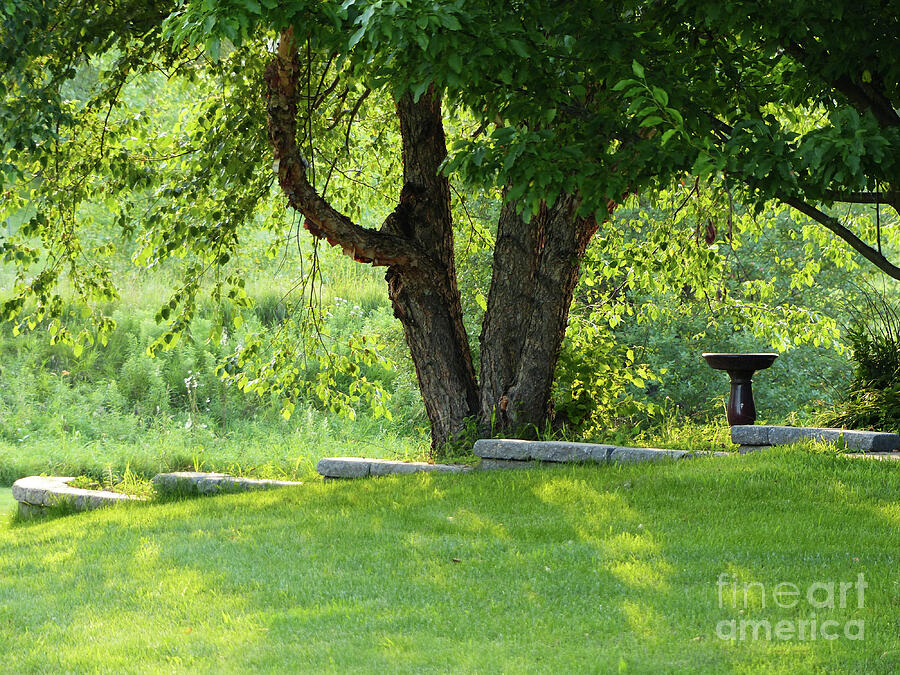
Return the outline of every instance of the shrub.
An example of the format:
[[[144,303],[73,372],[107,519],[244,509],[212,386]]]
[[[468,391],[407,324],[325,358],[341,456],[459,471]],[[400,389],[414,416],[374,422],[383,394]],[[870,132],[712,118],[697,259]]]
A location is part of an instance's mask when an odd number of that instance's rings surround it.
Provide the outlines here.
[[[863,298],[863,311],[857,313],[848,333],[855,369],[854,377],[845,399],[825,418],[826,423],[836,426],[856,428],[870,428],[885,431],[900,431],[900,306],[879,293],[867,292]]]
[[[619,343],[612,331],[600,324],[572,316],[569,330],[563,344],[556,370],[554,394],[557,422],[575,425],[583,434],[594,435],[605,428],[633,422],[637,418],[647,418],[652,415],[654,406],[646,402],[641,395],[648,383],[657,381],[658,377],[643,362],[643,350],[637,346],[632,348]]]

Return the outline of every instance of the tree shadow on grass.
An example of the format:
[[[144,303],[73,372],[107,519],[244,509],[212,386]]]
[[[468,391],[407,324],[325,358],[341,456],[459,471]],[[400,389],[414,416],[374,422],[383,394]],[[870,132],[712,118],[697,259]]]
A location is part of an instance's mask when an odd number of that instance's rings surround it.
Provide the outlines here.
[[[1,648],[21,670],[34,669],[50,657],[49,669],[192,667],[231,670],[402,670],[607,671],[615,669],[722,672],[767,668],[791,671],[863,665],[889,673],[896,636],[896,592],[897,532],[890,505],[900,486],[897,473],[854,469],[828,459],[802,460],[785,456],[635,467],[593,467],[451,476],[422,475],[342,483],[122,509],[0,532],[0,624],[11,628]],[[715,623],[743,615],[762,618],[800,617],[809,607],[777,611],[751,594],[748,607],[718,604],[716,579],[723,572],[770,589],[780,582],[849,581],[863,570],[870,584],[867,608],[833,612],[835,617],[863,616],[868,622],[865,642],[719,641]]]

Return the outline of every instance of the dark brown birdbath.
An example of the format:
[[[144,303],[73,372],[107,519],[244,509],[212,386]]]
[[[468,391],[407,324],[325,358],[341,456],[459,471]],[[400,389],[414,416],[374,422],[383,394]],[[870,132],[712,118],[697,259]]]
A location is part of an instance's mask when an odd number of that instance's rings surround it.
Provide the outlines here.
[[[754,353],[744,354],[722,353],[703,353],[703,357],[711,368],[727,371],[731,379],[731,389],[729,402],[727,410],[727,418],[729,425],[753,425],[757,416],[751,387],[753,374],[757,371],[770,367],[779,354],[771,353]]]

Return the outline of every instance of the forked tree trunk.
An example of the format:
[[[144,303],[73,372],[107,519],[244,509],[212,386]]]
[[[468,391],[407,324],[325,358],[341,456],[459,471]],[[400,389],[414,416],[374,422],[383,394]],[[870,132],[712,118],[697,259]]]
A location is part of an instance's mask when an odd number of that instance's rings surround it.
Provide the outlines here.
[[[564,196],[525,223],[516,213],[514,204],[504,205],[500,216],[491,287],[481,340],[483,384],[479,393],[463,320],[455,269],[449,183],[439,170],[446,153],[440,99],[429,90],[417,102],[407,95],[396,102],[402,137],[403,185],[398,206],[379,230],[362,227],[344,215],[318,194],[306,176],[306,168],[296,144],[297,103],[300,67],[292,28],[283,30],[276,55],[266,70],[268,129],[280,185],[291,206],[304,215],[304,226],[315,236],[324,239],[358,261],[387,267],[386,278],[394,311],[403,326],[431,427],[433,448],[437,449],[466,431],[467,420],[478,417],[485,426],[494,421],[494,431],[541,426],[549,416],[551,386],[581,259],[596,225],[593,219],[576,219],[577,201]]]
[[[404,185],[399,206],[384,224],[381,231],[406,237],[420,247],[432,259],[428,269],[398,265],[389,267],[386,276],[394,314],[401,322],[411,354],[432,432],[432,447],[438,449],[464,432],[467,420],[477,414],[478,401],[477,387],[468,339],[464,326],[455,265],[449,181],[439,170],[446,153],[440,99],[427,91],[416,103],[409,94],[398,100],[397,107],[401,130]]]
[[[485,432],[495,434],[503,430],[520,435],[533,435],[545,425],[552,415],[551,395],[554,372],[564,336],[573,295],[585,249],[597,226],[595,219],[575,217],[578,203],[573,196],[562,196],[550,207],[545,205],[527,223],[516,212],[515,203],[505,203],[500,215],[490,291],[481,337],[480,423]]]

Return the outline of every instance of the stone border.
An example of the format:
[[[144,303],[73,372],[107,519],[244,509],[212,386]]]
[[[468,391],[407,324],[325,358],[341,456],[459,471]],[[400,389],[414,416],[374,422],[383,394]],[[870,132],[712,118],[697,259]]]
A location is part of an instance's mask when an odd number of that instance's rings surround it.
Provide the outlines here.
[[[475,442],[474,453],[482,462],[476,467],[465,465],[431,464],[423,462],[409,462],[359,457],[340,457],[324,458],[317,463],[317,471],[327,479],[354,478],[395,474],[408,474],[422,472],[460,473],[475,469],[482,470],[529,468],[541,463],[628,463],[649,462],[670,459],[687,459],[703,455],[718,456],[729,456],[726,452],[704,453],[694,453],[686,451],[576,443],[528,441],[514,439],[483,439]]]
[[[65,505],[69,506],[76,511],[84,511],[114,505],[143,500],[143,497],[101,490],[93,490],[71,487],[68,483],[75,477],[37,476],[28,476],[15,481],[12,487],[13,496],[19,503],[19,514],[25,517],[42,516],[48,508]]]
[[[261,479],[242,478],[222,473],[187,472],[173,472],[155,475],[152,481],[155,488],[160,494],[169,495],[207,495],[225,493],[232,493],[303,485],[301,482]]]
[[[475,442],[474,454],[488,464],[483,468],[513,468],[520,463],[537,462],[560,463],[634,463],[656,461],[668,459],[687,459],[702,455],[727,456],[726,452],[704,453],[696,453],[680,450],[629,447],[597,444],[544,441],[529,441],[514,439],[482,439]]]
[[[840,456],[851,458],[867,458],[881,460],[900,460],[900,452],[867,452],[863,453],[844,453]]]
[[[900,451],[900,435],[891,433],[854,430],[758,425],[740,425],[731,427],[731,439],[734,444],[741,446],[742,451],[746,446],[761,447],[792,444],[802,440],[814,440],[830,443],[837,443],[842,438],[846,448],[866,452],[893,452]]]
[[[355,457],[332,457],[321,459],[317,464],[317,472],[328,479],[341,478],[356,478],[397,474],[407,474],[425,472],[458,473],[471,471],[472,467],[464,465],[432,464],[423,462],[406,462],[402,461]]]

